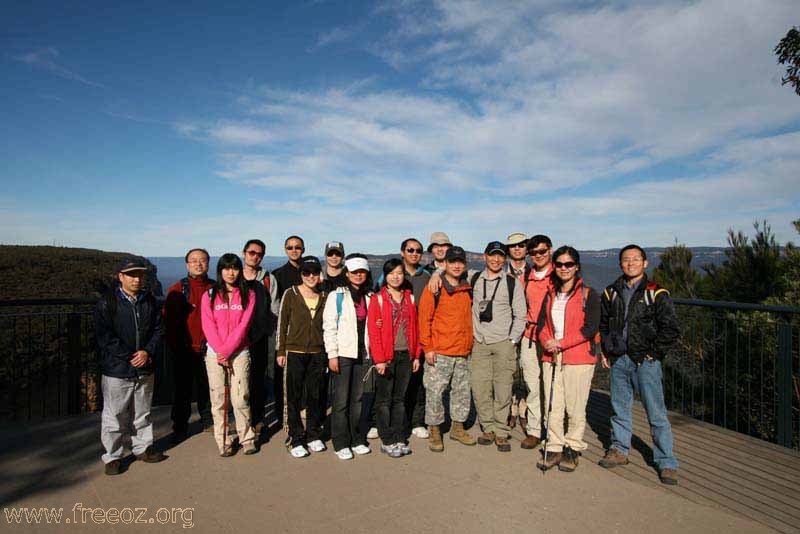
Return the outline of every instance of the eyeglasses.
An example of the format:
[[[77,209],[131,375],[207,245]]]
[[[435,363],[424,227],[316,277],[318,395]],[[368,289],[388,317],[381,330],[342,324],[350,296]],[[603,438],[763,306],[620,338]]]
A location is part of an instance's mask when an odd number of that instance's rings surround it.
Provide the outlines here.
[[[531,249],[528,251],[529,255],[534,256],[542,256],[548,253],[550,249],[548,248],[544,248],[542,249]]]
[[[305,249],[301,246],[294,246],[290,245],[285,247],[286,251],[297,250],[303,251]]]
[[[303,277],[316,277],[320,275],[321,274],[317,272],[303,271],[301,273],[302,278]]]
[[[625,258],[621,260],[621,263],[626,264],[636,264],[641,263],[645,260],[644,259],[640,257],[636,257],[638,258]]]
[[[405,251],[406,253],[411,254],[420,254],[424,251],[423,250],[422,248],[406,248]]]
[[[526,247],[526,243],[524,242],[520,242],[522,243],[517,243],[509,245],[507,246],[510,248],[524,248]]]
[[[326,253],[327,257],[336,256],[340,257],[343,255],[337,250],[331,250],[327,254]]]
[[[561,262],[555,261],[557,262],[554,262],[555,267],[559,269],[570,269],[574,268],[577,264],[576,262],[572,261],[565,262]]]
[[[264,255],[264,253],[263,252],[259,252],[252,250],[248,250],[245,252],[248,256],[259,257],[263,257]]]

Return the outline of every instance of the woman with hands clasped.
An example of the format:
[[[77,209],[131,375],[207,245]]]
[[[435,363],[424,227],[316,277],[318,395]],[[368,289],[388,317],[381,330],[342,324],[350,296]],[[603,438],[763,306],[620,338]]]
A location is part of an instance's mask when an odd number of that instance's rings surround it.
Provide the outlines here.
[[[544,349],[542,357],[542,373],[545,397],[543,404],[548,407],[552,391],[552,410],[547,416],[547,441],[545,458],[536,465],[545,471],[557,465],[560,471],[571,472],[577,468],[579,454],[588,447],[583,439],[586,423],[586,408],[599,349],[596,339],[600,318],[600,298],[597,292],[584,284],[580,274],[580,259],[577,249],[564,245],[553,254],[555,268],[552,274],[552,287],[544,298],[538,322],[538,339]],[[569,432],[564,433],[564,411],[569,415]]]
[[[383,266],[383,281],[381,289],[370,301],[368,312],[368,328],[370,352],[375,363],[376,379],[376,394],[375,407],[379,436],[382,442],[381,451],[394,459],[412,453],[405,440],[405,396],[411,374],[418,371],[420,366],[420,353],[417,313],[411,290],[404,286],[404,271],[402,261],[398,259],[390,259]]]
[[[248,288],[242,274],[242,262],[237,255],[229,253],[220,257],[217,264],[217,282],[201,299],[201,326],[207,341],[207,351],[205,360],[208,377],[215,438],[222,457],[229,457],[236,453],[233,448],[225,446],[226,437],[224,431],[225,375],[229,373],[231,402],[233,408],[239,442],[246,454],[257,453],[254,430],[250,425],[249,390],[250,356],[247,335],[255,306],[255,293]]]
[[[354,253],[347,256],[344,263],[344,274],[348,282],[347,286],[336,288],[327,299],[323,314],[323,325],[325,349],[328,357],[328,368],[334,375],[334,394],[331,421],[333,444],[337,457],[343,460],[352,459],[354,454],[361,455],[369,454],[371,450],[367,444],[367,433],[361,424],[362,405],[365,377],[371,364],[368,350],[368,336],[366,327],[369,303],[372,296],[372,280],[367,259],[363,254]]]

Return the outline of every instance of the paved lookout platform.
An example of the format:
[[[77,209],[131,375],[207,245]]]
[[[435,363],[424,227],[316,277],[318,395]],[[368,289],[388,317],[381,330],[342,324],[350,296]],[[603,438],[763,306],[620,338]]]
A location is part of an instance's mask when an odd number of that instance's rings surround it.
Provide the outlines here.
[[[99,414],[27,424],[0,425],[0,495],[5,515],[0,518],[0,532],[161,532],[165,531],[295,533],[416,532],[504,533],[523,532],[583,533],[596,532],[800,532],[800,453],[671,414],[675,435],[675,451],[681,465],[679,487],[663,487],[650,463],[650,438],[644,413],[638,405],[634,415],[636,437],[630,465],[605,471],[597,465],[609,436],[608,399],[603,392],[594,392],[590,401],[588,439],[591,445],[575,473],[539,472],[534,467],[540,451],[520,450],[518,433],[511,453],[498,453],[494,447],[467,447],[445,438],[445,453],[428,452],[425,442],[412,437],[413,455],[395,460],[379,454],[376,440],[372,442],[373,454],[341,462],[330,450],[301,460],[290,458],[283,445],[283,433],[276,433],[257,455],[219,458],[211,434],[198,433],[176,446],[169,445],[169,407],[154,408],[158,445],[170,458],[161,464],[131,463],[123,476],[105,477],[100,460]],[[43,508],[64,508],[60,522],[13,520],[8,512]],[[130,508],[138,524],[115,523],[112,509]]]

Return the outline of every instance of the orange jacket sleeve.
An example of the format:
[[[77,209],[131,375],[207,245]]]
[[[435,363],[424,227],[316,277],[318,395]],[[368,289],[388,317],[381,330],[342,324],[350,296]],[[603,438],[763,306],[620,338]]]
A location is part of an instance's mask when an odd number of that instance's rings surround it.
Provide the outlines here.
[[[434,314],[434,296],[427,287],[425,287],[420,298],[420,302],[418,311],[419,341],[422,348],[423,352],[427,352],[431,350],[432,340],[432,325]]]

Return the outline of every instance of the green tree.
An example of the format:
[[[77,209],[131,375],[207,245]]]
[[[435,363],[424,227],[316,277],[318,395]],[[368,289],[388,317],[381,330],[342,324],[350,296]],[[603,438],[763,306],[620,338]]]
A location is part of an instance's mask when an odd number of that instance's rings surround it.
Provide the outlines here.
[[[786,70],[786,74],[782,79],[782,85],[791,84],[794,88],[796,94],[800,96],[800,32],[797,27],[793,27],[788,32],[784,38],[779,42],[774,51],[778,57],[778,63],[782,65],[787,65]]]
[[[654,279],[662,286],[668,289],[674,297],[689,298],[698,298],[699,288],[701,280],[699,273],[691,266],[693,252],[683,244],[678,244],[677,239],[675,244],[664,251],[660,258],[660,263],[654,270]]]
[[[703,268],[708,274],[711,295],[714,299],[756,303],[762,302],[770,297],[781,294],[783,279],[783,265],[780,248],[770,227],[766,221],[754,222],[755,236],[751,241],[742,231],[735,232],[730,228],[728,232],[728,243],[730,248],[725,252],[727,259],[719,266],[711,265]]]

